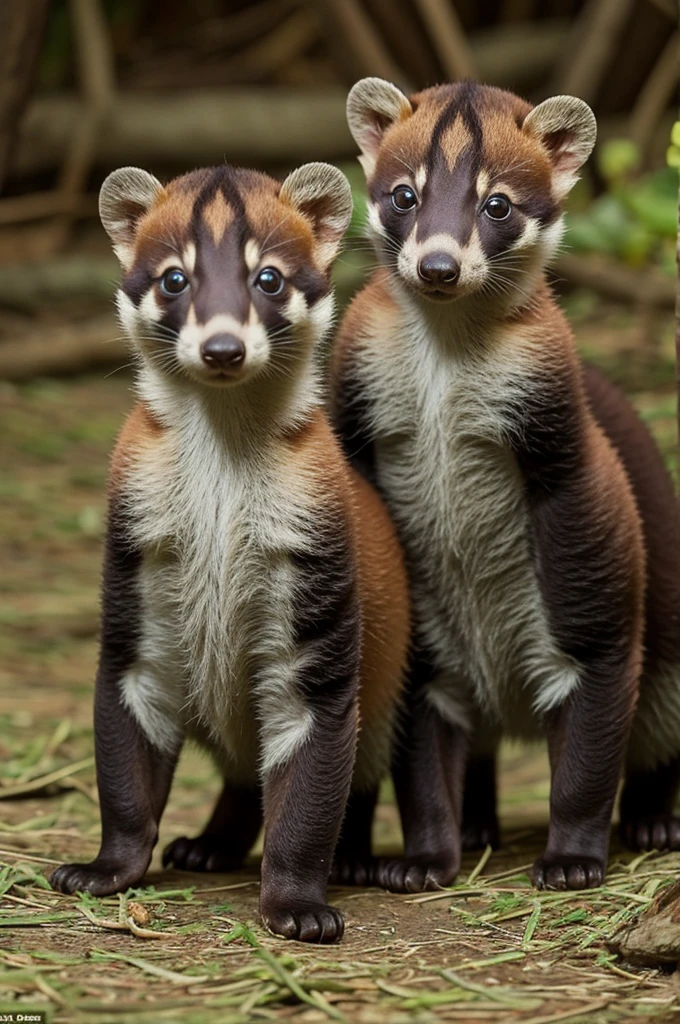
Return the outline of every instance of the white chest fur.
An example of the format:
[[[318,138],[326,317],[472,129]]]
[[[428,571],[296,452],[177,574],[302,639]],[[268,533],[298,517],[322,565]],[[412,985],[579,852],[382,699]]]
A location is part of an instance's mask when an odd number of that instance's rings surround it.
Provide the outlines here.
[[[538,584],[531,549],[528,513],[521,476],[507,439],[509,400],[522,398],[523,367],[498,350],[472,360],[457,356],[453,337],[449,349],[413,329],[364,349],[362,370],[368,383],[377,446],[378,478],[407,550],[417,627],[438,672],[430,696],[451,721],[466,725],[475,706],[501,720],[508,731],[529,735],[536,729],[535,713],[560,704],[578,681],[576,667],[562,654],[552,636]]]
[[[283,761],[306,736],[313,718],[295,684],[294,598],[295,574],[292,555],[308,549],[315,529],[303,480],[293,478],[274,451],[253,453],[250,458],[234,458],[208,418],[199,414],[164,432],[159,442],[139,456],[128,482],[136,540],[143,554],[141,577],[142,626],[137,661],[122,685],[127,700],[150,739],[161,747],[172,747],[186,730],[205,739],[236,774],[250,775],[258,765],[266,770]],[[256,713],[262,728],[256,729]]]

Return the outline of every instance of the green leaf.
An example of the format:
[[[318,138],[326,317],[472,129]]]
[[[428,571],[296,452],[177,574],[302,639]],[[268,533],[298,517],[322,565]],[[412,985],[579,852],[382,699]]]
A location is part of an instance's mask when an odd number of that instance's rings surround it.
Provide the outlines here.
[[[614,181],[625,178],[638,166],[640,159],[640,153],[638,147],[632,140],[625,138],[607,140],[598,150],[598,162],[601,173],[609,181]]]

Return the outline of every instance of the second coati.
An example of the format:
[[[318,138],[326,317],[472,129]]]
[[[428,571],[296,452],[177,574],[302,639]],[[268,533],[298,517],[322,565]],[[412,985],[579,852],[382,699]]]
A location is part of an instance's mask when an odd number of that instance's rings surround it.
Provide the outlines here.
[[[348,97],[348,119],[369,184],[368,228],[383,267],[354,300],[341,325],[332,360],[333,416],[349,456],[376,482],[398,527],[410,576],[417,654],[413,668],[403,744],[393,772],[405,830],[405,860],[381,864],[377,879],[397,890],[419,889],[423,861],[436,866],[431,880],[447,885],[458,871],[461,846],[497,841],[494,758],[500,735],[547,736],[552,774],[549,839],[532,872],[537,887],[577,889],[599,885],[604,877],[613,807],[622,770],[626,772],[621,804],[621,831],[632,848],[680,848],[680,819],[672,812],[680,775],[680,515],[673,487],[652,440],[622,394],[577,357],[571,331],[546,282],[545,270],[562,237],[562,203],[596,142],[596,120],[587,105],[574,97],[553,97],[535,107],[505,91],[468,82],[431,88],[410,97],[388,82],[372,78],[359,81]],[[445,824],[447,805],[453,814],[455,841],[451,845]]]
[[[256,172],[224,166],[192,172],[163,186],[148,172],[126,167],[107,177],[100,196],[101,217],[123,267],[118,312],[136,353],[138,403],[123,428],[112,459],[102,605],[101,653],[95,693],[95,747],[102,822],[101,851],[91,863],[61,865],[50,877],[56,890],[106,895],[139,883],[149,864],[179,752],[186,737],[197,739],[213,754],[224,775],[224,788],[210,822],[200,837],[176,839],[165,851],[164,864],[193,870],[222,871],[240,865],[265,821],[260,909],[267,928],[290,939],[335,942],[343,935],[343,914],[327,904],[326,889],[349,797],[349,805],[337,853],[340,877],[360,855],[365,869],[370,853],[370,824],[379,780],[389,765],[392,729],[403,680],[409,636],[408,590],[401,552],[389,516],[374,490],[347,463],[323,411],[317,350],[334,317],[330,269],[351,213],[351,191],[342,173],[327,164],[309,164],[290,174],[283,184]]]

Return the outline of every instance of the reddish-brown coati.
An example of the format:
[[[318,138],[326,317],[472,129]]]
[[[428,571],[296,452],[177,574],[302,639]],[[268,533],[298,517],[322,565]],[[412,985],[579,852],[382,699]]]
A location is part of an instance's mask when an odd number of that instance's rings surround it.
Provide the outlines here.
[[[102,821],[102,849],[92,863],[63,865],[52,874],[52,885],[63,892],[113,893],[138,883],[147,869],[183,739],[192,736],[211,751],[224,773],[224,789],[203,835],[175,840],[165,851],[164,863],[193,870],[222,871],[242,863],[264,822],[261,911],[266,927],[288,938],[330,943],[342,937],[343,916],[326,902],[327,882],[350,790],[350,808],[337,853],[342,868],[346,849],[368,861],[374,795],[389,763],[393,721],[402,686],[409,635],[408,592],[402,556],[389,516],[373,489],[347,463],[323,412],[317,349],[334,316],[329,270],[351,213],[351,191],[342,173],[325,164],[309,164],[292,173],[282,185],[262,174],[224,166],[187,174],[164,187],[148,173],[130,167],[114,172],[103,185],[99,209],[125,273],[118,296],[119,316],[136,352],[138,404],[120,434],[111,465],[103,601],[101,655],[95,695],[95,742]]]
[[[437,866],[431,880],[448,883],[459,868],[461,847],[497,842],[494,758],[500,735],[547,736],[552,772],[550,828],[547,847],[533,868],[536,886],[575,889],[598,885],[604,876],[613,806],[622,769],[626,777],[621,806],[623,836],[633,848],[680,848],[680,819],[672,814],[680,767],[680,515],[673,487],[650,437],[621,393],[579,362],[570,330],[545,280],[545,269],[562,236],[562,203],[595,144],[596,124],[588,105],[572,97],[554,97],[534,107],[508,92],[467,82],[431,88],[409,98],[389,82],[367,78],[351,89],[347,116],[368,181],[368,227],[383,266],[351,305],[339,332],[332,363],[333,415],[347,452],[376,483],[393,516],[408,559],[417,645],[404,742],[393,769],[405,829],[406,859],[381,865],[377,879],[397,890],[420,888],[423,862]],[[453,810],[455,842],[437,828],[449,804]],[[445,752],[439,774],[432,761],[435,748]]]

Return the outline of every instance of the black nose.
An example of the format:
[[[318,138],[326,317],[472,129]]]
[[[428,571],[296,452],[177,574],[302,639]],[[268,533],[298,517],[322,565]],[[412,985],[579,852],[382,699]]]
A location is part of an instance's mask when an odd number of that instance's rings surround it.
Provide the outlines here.
[[[423,257],[418,266],[419,277],[429,284],[437,286],[442,285],[450,285],[456,282],[459,276],[460,268],[458,261],[445,252],[434,252]]]
[[[201,356],[204,362],[211,368],[221,370],[237,369],[244,361],[246,352],[244,342],[234,335],[226,334],[218,334],[208,339],[201,347]]]

